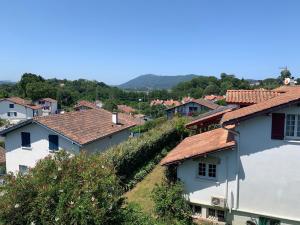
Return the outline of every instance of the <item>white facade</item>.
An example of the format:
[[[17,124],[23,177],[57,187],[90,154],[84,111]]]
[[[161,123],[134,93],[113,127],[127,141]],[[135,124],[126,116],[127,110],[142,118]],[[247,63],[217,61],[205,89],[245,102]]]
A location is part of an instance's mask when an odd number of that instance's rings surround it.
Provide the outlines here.
[[[285,140],[277,140],[271,139],[272,115],[263,115],[246,120],[237,125],[236,130],[240,133],[239,138],[236,136],[237,145],[236,149],[222,151],[208,156],[218,158],[217,171],[217,177],[214,181],[197,177],[198,168],[199,162],[204,158],[199,158],[195,160],[187,160],[178,166],[177,170],[178,178],[184,182],[187,197],[190,202],[202,206],[203,217],[207,217],[206,209],[211,207],[211,197],[220,197],[227,200],[227,222],[231,224],[238,225],[246,224],[246,221],[252,221],[256,224],[259,224],[259,218],[264,217],[274,219],[280,221],[280,224],[300,224],[300,175],[299,171],[300,149],[300,139],[295,139],[285,138]],[[284,109],[277,112],[283,113],[300,115],[300,107],[293,106]]]
[[[41,110],[35,110],[29,107],[27,107],[23,105],[17,104],[6,99],[5,99],[1,101],[0,102],[0,118],[2,119],[9,120],[11,124],[12,123],[16,123],[23,120],[29,119],[35,116],[41,115]]]
[[[7,172],[11,172],[15,173],[19,171],[20,166],[25,166],[31,168],[35,166],[38,161],[53,153],[53,151],[49,150],[49,141],[48,139],[49,135],[56,135],[58,134],[54,132],[43,126],[33,123],[12,131],[6,134],[5,142],[6,154],[6,166]],[[108,148],[112,146],[128,139],[129,135],[129,130],[124,130],[108,137],[95,141],[83,146],[78,145],[71,140],[63,136],[58,135],[58,141],[59,150],[65,150],[72,154],[78,154],[82,150],[92,153],[103,151]],[[21,146],[21,132],[30,132],[31,146],[30,148]]]
[[[42,114],[43,116],[47,116],[53,114],[57,114],[58,111],[57,106],[57,101],[53,100],[52,101],[48,101],[44,99],[43,99],[36,101],[36,104],[42,106]]]
[[[175,114],[179,114],[183,116],[191,116],[195,113],[200,113],[200,112],[205,110],[209,110],[210,109],[206,107],[197,103],[193,102],[188,102],[190,103],[183,104],[176,107],[171,108],[166,110],[167,116],[167,118],[172,118]]]

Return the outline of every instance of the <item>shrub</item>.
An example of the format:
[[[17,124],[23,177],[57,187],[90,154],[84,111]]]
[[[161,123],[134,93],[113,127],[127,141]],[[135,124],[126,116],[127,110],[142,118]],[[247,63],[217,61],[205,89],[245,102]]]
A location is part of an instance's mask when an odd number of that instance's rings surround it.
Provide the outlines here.
[[[15,177],[9,174],[6,178],[6,184],[0,188],[1,197],[0,200],[0,220],[7,224],[100,224],[115,224],[115,216],[119,214],[124,199],[120,197],[122,192],[117,178],[112,167],[101,157],[88,157],[83,154],[70,158],[68,154],[62,152],[54,156],[54,158],[49,157],[39,162],[36,166],[25,175],[20,174]]]
[[[187,202],[184,198],[183,193],[183,187],[182,183],[178,182],[174,183],[170,183],[165,181],[160,185],[156,185],[152,192],[151,196],[154,202],[155,206],[155,211],[159,218],[165,221],[177,221],[172,223],[185,224],[192,224],[192,216],[191,218],[192,213],[191,209]]]
[[[111,148],[104,153],[104,157],[107,158],[107,161],[112,163],[112,164],[116,170],[116,173],[122,182],[124,186],[131,180],[133,174],[145,165],[161,152],[165,148],[170,149],[176,146],[180,141],[186,134],[184,130],[184,125],[186,121],[182,118],[175,118],[174,120],[168,121],[161,125],[150,130],[139,137],[130,139],[129,140]]]

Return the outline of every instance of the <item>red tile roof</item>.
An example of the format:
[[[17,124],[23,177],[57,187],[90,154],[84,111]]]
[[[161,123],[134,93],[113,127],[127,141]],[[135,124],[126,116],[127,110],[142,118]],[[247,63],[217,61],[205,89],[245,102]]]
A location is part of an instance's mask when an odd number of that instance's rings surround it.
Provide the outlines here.
[[[286,92],[288,93],[281,94],[278,96],[262,102],[255,104],[224,114],[223,119],[222,117],[221,123],[226,124],[233,124],[237,122],[241,121],[253,116],[258,115],[280,109],[280,108],[290,104],[294,104],[300,102],[300,92]]]
[[[0,165],[1,165],[5,164],[6,160],[5,153],[5,149],[0,146]]]
[[[275,91],[260,89],[256,89],[258,90],[227,90],[226,97],[226,102],[230,104],[234,104],[249,105],[261,102],[275,97],[279,95],[279,93]]]
[[[213,130],[196,135],[186,138],[167,155],[160,163],[162,165],[174,164],[186,159],[193,158],[210,153],[222,150],[234,148],[235,144],[234,137],[229,131],[222,128],[217,129]]]
[[[57,132],[78,143],[82,145],[89,143],[96,140],[113,134],[136,125],[134,121],[124,114],[119,114],[119,124],[112,123],[112,113],[103,109],[90,109],[90,110],[70,112],[66,113],[34,118],[33,120]]]
[[[277,88],[273,89],[273,91],[280,93],[285,93],[291,91],[300,91],[300,85],[283,85],[285,86],[281,86]]]
[[[224,96],[212,95],[208,95],[204,96],[204,99],[207,100],[212,101],[216,101],[225,99],[225,97]]]
[[[154,105],[159,105],[163,104],[164,101],[163,100],[155,99],[157,100],[152,100],[150,104],[151,106]]]
[[[131,113],[135,112],[135,109],[129,106],[125,105],[119,105],[117,106],[119,111],[130,114]]]
[[[177,106],[181,104],[180,102],[172,99],[170,100],[166,100],[163,102],[163,106],[164,105],[168,107]]]
[[[98,108],[96,104],[85,100],[81,100],[79,101],[78,101],[76,105],[75,104],[74,109],[78,109],[83,106],[84,107],[91,109],[96,109]]]
[[[180,106],[185,105],[192,102],[192,103],[196,103],[200,105],[204,106],[210,109],[216,109],[221,106],[213,102],[203,99],[195,99],[193,100],[192,100],[188,102],[183,103],[177,106],[174,106],[166,110],[177,108],[176,107]]]
[[[40,109],[43,107],[32,104],[32,102],[28,100],[23,99],[19,97],[9,97],[11,98],[6,98],[1,100],[6,100],[12,102],[16,104],[21,105],[28,108],[35,109]]]
[[[41,98],[43,99],[39,99],[41,100],[53,103],[57,102],[58,101],[51,98]]]

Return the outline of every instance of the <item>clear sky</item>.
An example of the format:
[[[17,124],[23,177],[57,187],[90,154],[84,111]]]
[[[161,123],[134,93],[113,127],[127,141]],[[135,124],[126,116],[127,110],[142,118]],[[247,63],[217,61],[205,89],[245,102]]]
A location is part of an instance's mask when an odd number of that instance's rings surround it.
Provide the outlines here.
[[[222,72],[233,73],[239,77],[261,79],[265,77],[279,74],[279,67],[288,66],[295,77],[300,77],[300,0],[294,0],[111,0],[68,0],[0,0],[0,80],[19,80],[21,75],[25,72],[37,73],[47,78],[51,77],[74,79],[82,78],[93,79],[111,84],[119,84],[141,74],[151,73],[165,75],[192,74],[214,75],[218,76]]]

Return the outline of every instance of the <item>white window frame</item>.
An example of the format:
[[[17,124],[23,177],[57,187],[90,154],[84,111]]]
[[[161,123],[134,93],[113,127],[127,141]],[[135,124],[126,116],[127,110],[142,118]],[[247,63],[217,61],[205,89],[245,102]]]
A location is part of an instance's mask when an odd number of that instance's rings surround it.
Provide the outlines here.
[[[213,180],[217,180],[218,174],[218,165],[215,163],[200,161],[197,164],[197,177],[203,179]],[[215,171],[216,176],[214,177],[210,177],[209,174],[209,165],[214,165],[216,168],[216,173]],[[200,163],[205,164],[205,176],[203,176],[199,175],[199,165]]]
[[[225,220],[226,215],[224,210],[220,209],[212,208],[208,207],[210,208],[207,208],[207,218],[212,220],[220,222],[224,222]],[[219,217],[219,212],[222,211],[224,215],[224,218]],[[209,215],[209,210],[214,210],[214,215]]]
[[[299,139],[300,141],[300,136],[297,136],[298,131],[300,134],[300,125],[299,127],[299,131],[298,128],[298,123],[300,123],[300,114],[288,113],[285,116],[284,133],[285,138],[288,139]],[[293,136],[288,135],[286,134],[287,130],[287,124],[288,120],[287,122],[288,115],[294,115],[295,117],[295,122],[294,127]]]

